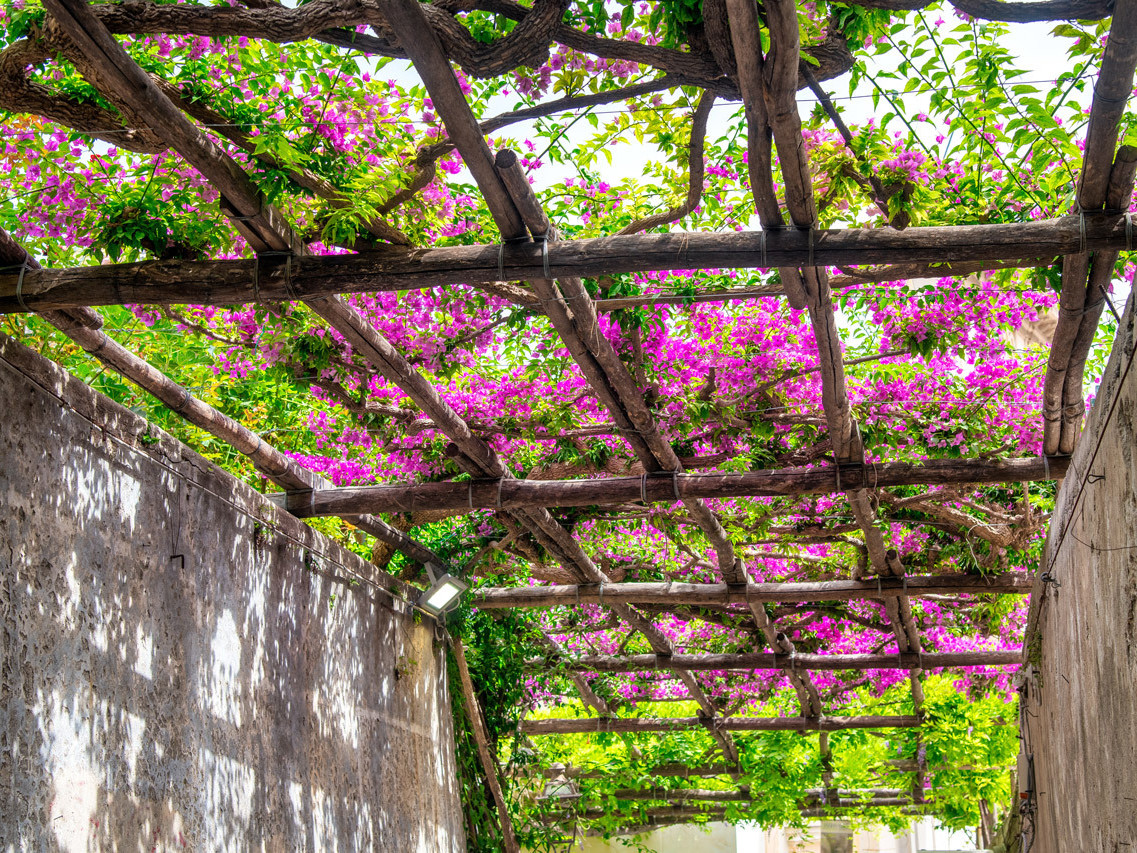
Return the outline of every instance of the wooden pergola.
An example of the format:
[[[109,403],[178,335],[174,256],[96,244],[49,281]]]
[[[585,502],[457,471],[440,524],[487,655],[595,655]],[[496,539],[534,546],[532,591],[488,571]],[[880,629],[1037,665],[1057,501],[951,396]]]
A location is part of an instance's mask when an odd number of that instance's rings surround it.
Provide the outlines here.
[[[1024,575],[911,575],[883,537],[877,506],[880,490],[902,485],[1010,483],[1062,478],[1084,414],[1083,371],[1119,251],[1135,248],[1133,219],[1126,215],[1137,169],[1137,149],[1118,145],[1118,129],[1137,67],[1137,0],[1050,0],[1034,3],[952,0],[971,16],[1008,21],[1114,18],[1094,94],[1075,210],[1061,218],[1019,223],[946,227],[821,230],[795,95],[803,85],[824,96],[819,83],[848,69],[839,49],[803,61],[794,3],[766,0],[762,23],[753,0],[705,0],[708,51],[688,53],[604,38],[561,23],[566,3],[537,0],[530,9],[507,0],[422,4],[416,0],[318,0],[293,9],[260,0],[231,8],[143,4],[89,5],[83,0],[42,0],[51,17],[42,38],[6,50],[0,107],[36,114],[133,150],[174,149],[220,192],[222,209],[256,256],[241,260],[158,261],[46,270],[6,234],[0,245],[0,313],[36,312],[110,369],[135,382],[189,422],[235,447],[283,491],[275,500],[298,516],[339,515],[419,564],[447,562],[376,514],[427,509],[463,512],[490,510],[516,537],[529,538],[555,559],[571,582],[523,588],[481,588],[475,604],[486,609],[598,605],[650,645],[651,654],[573,657],[546,638],[593,716],[572,720],[525,720],[525,734],[706,730],[718,744],[722,774],[739,760],[732,732],[779,730],[818,733],[828,788],[803,793],[803,815],[852,802],[919,808],[925,799],[924,763],[911,763],[912,790],[843,791],[833,786],[827,733],[852,728],[920,729],[925,668],[1017,665],[1018,653],[926,653],[910,605],[918,595],[1026,594],[1032,580]],[[141,33],[239,35],[283,42],[309,38],[414,62],[448,137],[421,150],[407,198],[431,181],[437,158],[456,148],[481,192],[500,234],[481,245],[411,248],[381,219],[366,224],[382,247],[349,255],[315,256],[239,165],[200,125],[211,117],[133,61],[114,35]],[[870,463],[851,409],[828,268],[878,267],[845,276],[862,282],[1052,264],[1062,263],[1061,303],[1044,390],[1044,457]],[[606,238],[560,241],[512,150],[490,151],[485,135],[541,111],[534,107],[478,124],[451,65],[489,77],[529,61],[553,42],[654,67],[658,79],[600,95],[551,101],[548,113],[635,97],[682,83],[703,89],[696,127],[716,98],[742,100],[747,120],[750,186],[762,230],[733,233],[637,233],[678,219],[698,201],[702,178],[702,133],[692,133],[689,205]],[[368,365],[413,401],[423,422],[444,435],[467,481],[335,488],[110,338],[93,307],[131,303],[216,305],[272,300],[301,302],[346,339]],[[615,273],[708,268],[778,269],[779,288],[712,291],[698,298],[722,301],[777,295],[808,314],[815,337],[831,464],[736,474],[690,473],[663,433],[635,377],[599,328],[601,313],[651,301],[653,297],[594,300],[580,279]],[[545,316],[612,420],[607,430],[625,440],[644,472],[641,476],[539,481],[517,479],[478,428],[462,418],[399,350],[341,296],[345,294],[512,281],[530,311]],[[756,583],[709,500],[732,496],[844,495],[868,558],[855,577],[814,582]],[[718,583],[616,583],[549,509],[638,503],[675,504],[713,547]],[[766,604],[855,600],[882,601],[898,652],[861,655],[801,653],[781,630]],[[913,715],[829,716],[812,671],[901,669],[909,672]],[[653,615],[695,605],[746,617],[768,648],[734,655],[680,654],[653,620]],[[700,709],[698,717],[622,717],[590,687],[588,674],[669,671]],[[799,714],[784,718],[731,716],[709,697],[693,672],[782,671],[798,696]],[[62,51],[115,105],[146,123],[146,133],[108,133],[122,122],[94,106],[70,111],[21,76],[20,69],[52,50]],[[486,9],[519,22],[511,34],[490,45],[476,43],[454,15],[465,8]],[[693,790],[650,812],[648,826],[711,814],[693,803],[724,798],[723,792]],[[498,798],[507,845],[517,850],[483,734],[482,757]],[[309,173],[295,173],[296,182],[327,198],[338,192]],[[875,8],[918,9],[924,0],[853,0]],[[784,201],[772,184],[774,154],[780,163]],[[375,583],[397,592],[400,585],[377,572]],[[651,789],[626,792],[628,799],[654,799]],[[224,126],[218,132],[237,145],[239,131]],[[769,51],[759,44],[760,25],[770,31]]]

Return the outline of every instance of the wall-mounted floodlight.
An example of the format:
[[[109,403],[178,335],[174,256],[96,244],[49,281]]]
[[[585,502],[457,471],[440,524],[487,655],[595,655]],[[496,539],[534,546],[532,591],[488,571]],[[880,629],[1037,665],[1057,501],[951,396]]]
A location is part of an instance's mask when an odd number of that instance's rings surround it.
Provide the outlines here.
[[[433,614],[438,615],[446,612],[456,607],[463,592],[470,586],[461,579],[444,572],[440,575],[436,575],[435,566],[427,562],[426,567],[432,582],[430,587],[419,597],[418,605]]]

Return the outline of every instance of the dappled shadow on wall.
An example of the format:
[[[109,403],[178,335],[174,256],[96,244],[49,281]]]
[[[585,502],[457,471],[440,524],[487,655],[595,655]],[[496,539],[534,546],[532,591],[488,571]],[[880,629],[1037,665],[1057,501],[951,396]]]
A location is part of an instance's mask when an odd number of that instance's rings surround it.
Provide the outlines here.
[[[454,779],[441,663],[428,629],[373,602],[364,589],[334,581],[320,568],[329,559],[277,534],[215,493],[186,482],[196,459],[161,459],[130,449],[40,400],[21,401],[23,422],[52,425],[34,438],[0,435],[0,543],[0,675],[0,802],[4,803],[0,846],[41,850],[154,849],[244,850],[460,849],[460,819],[441,805]]]

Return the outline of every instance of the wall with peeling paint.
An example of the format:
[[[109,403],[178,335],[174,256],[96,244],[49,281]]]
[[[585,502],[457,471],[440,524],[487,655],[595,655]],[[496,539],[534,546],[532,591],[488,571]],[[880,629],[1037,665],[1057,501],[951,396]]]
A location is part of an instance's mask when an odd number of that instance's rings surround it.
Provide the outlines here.
[[[1039,576],[1033,589],[1026,647],[1029,665],[1024,671],[1020,723],[1025,746],[1020,775],[1028,776],[1027,755],[1033,758],[1034,789],[1024,821],[1028,839],[1035,835],[1031,853],[1065,853],[1069,851],[1137,852],[1137,632],[1137,377],[1134,299],[1131,295],[1090,415],[1060,489]]]
[[[395,597],[367,582],[368,564],[279,510],[227,474],[22,346],[0,335],[0,397],[5,407],[0,446],[0,850],[341,850],[458,851],[465,850],[443,657],[430,626],[416,623]]]

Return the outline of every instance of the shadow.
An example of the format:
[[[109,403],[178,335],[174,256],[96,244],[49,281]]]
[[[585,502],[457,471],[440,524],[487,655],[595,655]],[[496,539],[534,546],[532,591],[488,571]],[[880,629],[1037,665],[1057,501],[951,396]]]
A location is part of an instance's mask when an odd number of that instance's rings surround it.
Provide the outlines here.
[[[304,526],[266,510],[257,494],[167,437],[148,445],[135,440],[146,424],[12,341],[0,339],[0,398],[8,402],[0,444],[0,850],[464,850],[444,663],[431,629],[388,607],[389,597],[342,579],[366,565]]]

